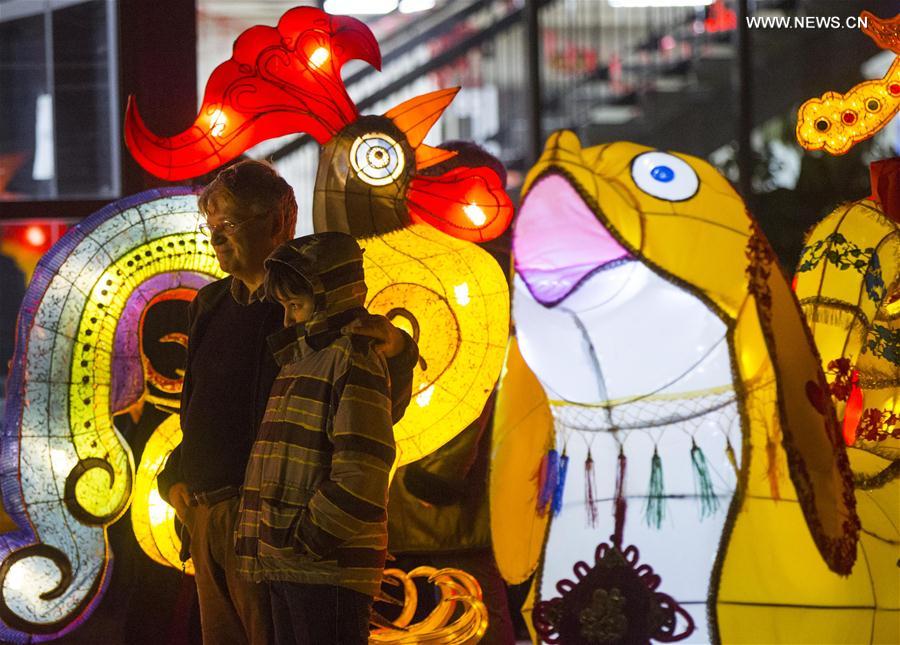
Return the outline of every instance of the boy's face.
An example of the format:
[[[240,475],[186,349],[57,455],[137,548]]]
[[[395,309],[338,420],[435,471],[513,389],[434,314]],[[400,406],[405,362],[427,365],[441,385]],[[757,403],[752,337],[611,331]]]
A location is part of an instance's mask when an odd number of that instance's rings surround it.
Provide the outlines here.
[[[312,316],[315,311],[315,304],[312,294],[307,292],[295,293],[286,293],[278,291],[274,295],[275,300],[284,308],[284,326],[287,327],[302,323],[306,323]]]

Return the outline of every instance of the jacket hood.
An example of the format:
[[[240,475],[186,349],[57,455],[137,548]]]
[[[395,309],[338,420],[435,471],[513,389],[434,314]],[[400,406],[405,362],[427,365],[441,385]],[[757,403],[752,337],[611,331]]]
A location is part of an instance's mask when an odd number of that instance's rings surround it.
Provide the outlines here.
[[[331,331],[335,331],[348,322],[360,308],[364,308],[367,290],[364,279],[363,252],[354,238],[348,234],[336,232],[323,232],[297,238],[276,248],[265,262],[267,270],[275,263],[286,265],[308,283],[312,289],[316,309],[305,325],[307,339]]]

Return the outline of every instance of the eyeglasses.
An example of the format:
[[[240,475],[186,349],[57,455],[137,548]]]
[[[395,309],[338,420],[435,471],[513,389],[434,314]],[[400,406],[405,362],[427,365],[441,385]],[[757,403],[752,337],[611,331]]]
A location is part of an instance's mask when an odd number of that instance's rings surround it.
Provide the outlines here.
[[[234,234],[237,230],[250,222],[257,220],[263,219],[267,216],[258,216],[236,223],[224,219],[220,224],[212,225],[205,221],[201,221],[198,226],[200,232],[207,238],[211,238],[215,232],[219,232],[229,237]]]

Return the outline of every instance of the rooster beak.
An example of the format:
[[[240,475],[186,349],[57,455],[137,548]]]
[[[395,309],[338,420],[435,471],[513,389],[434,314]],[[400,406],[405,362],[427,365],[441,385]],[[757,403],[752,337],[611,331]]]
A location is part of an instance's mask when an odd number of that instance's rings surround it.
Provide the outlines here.
[[[455,97],[460,88],[456,87],[436,91],[415,97],[389,110],[384,116],[392,120],[395,125],[404,133],[410,146],[415,150],[416,160],[416,169],[421,170],[456,156],[456,152],[435,148],[422,143],[427,134]]]

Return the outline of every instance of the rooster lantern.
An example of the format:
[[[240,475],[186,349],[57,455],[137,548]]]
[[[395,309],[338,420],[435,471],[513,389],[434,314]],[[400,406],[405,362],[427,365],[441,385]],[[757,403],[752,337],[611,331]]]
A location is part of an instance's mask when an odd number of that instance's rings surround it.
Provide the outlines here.
[[[209,172],[263,140],[305,131],[322,146],[314,196],[313,217],[315,231],[345,231],[358,238],[365,249],[365,268],[369,293],[368,310],[385,315],[417,340],[421,357],[413,382],[414,402],[395,429],[400,466],[438,448],[477,418],[500,372],[508,329],[508,289],[503,273],[489,255],[472,243],[493,240],[508,227],[513,205],[504,190],[502,165],[475,146],[431,147],[422,141],[459,89],[440,90],[411,99],[380,115],[360,115],[341,81],[340,70],[349,59],[360,59],[380,69],[380,50],[371,32],[361,21],[345,16],[331,16],[315,8],[299,7],[285,13],[275,28],[256,25],[235,41],[232,59],[217,67],[209,79],[199,116],[188,130],[171,137],[156,137],[143,123],[133,98],[129,101],[125,126],[126,143],[137,161],[151,173],[173,182]]]

